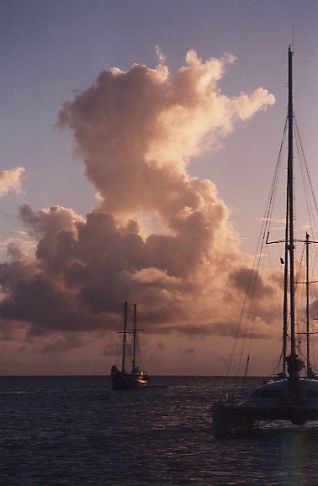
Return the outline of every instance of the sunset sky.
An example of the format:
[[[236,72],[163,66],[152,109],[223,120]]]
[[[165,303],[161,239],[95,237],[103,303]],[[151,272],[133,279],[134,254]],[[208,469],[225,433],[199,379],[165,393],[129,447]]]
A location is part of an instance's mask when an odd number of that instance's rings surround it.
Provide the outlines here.
[[[142,362],[150,374],[225,374],[242,304],[283,131],[287,101],[287,45],[294,42],[295,88],[295,110],[314,188],[318,186],[317,141],[318,100],[315,89],[318,83],[318,3],[314,1],[251,1],[183,0],[165,1],[3,0],[0,5],[1,106],[0,205],[0,289],[0,374],[107,374],[112,363],[119,360],[119,338],[115,332],[121,328],[123,302],[137,303],[143,335]],[[277,307],[273,294],[281,293],[279,267],[265,277],[259,276],[261,289],[254,327],[253,365],[255,374],[271,373],[279,349]],[[301,208],[296,217],[307,222]]]

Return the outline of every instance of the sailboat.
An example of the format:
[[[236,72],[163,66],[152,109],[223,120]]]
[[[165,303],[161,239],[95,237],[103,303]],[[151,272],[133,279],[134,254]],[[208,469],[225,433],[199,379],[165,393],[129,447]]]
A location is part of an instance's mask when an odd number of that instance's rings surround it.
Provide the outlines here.
[[[225,435],[230,433],[251,431],[261,422],[272,422],[278,420],[286,421],[298,425],[302,425],[309,421],[318,421],[318,381],[312,369],[310,354],[309,293],[309,243],[315,243],[306,232],[306,288],[307,292],[306,317],[307,356],[306,363],[298,356],[295,321],[295,289],[296,285],[295,272],[295,248],[294,221],[294,187],[293,146],[294,115],[293,110],[293,50],[289,46],[288,55],[288,113],[287,117],[288,139],[287,184],[287,195],[285,233],[285,237],[283,241],[285,245],[285,260],[281,259],[284,264],[284,293],[282,370],[248,395],[231,399],[227,398],[215,401],[212,408],[213,426],[214,435]]]
[[[124,308],[124,324],[123,331],[119,331],[123,334],[122,349],[122,366],[120,370],[114,363],[111,369],[112,388],[115,390],[124,389],[140,389],[149,385],[150,383],[149,377],[142,371],[140,367],[136,365],[137,330],[137,307],[134,303],[134,313],[133,330],[131,331],[127,330],[127,315],[128,305],[125,301]],[[132,353],[132,359],[131,370],[127,372],[126,365],[127,337],[127,334],[133,334]]]

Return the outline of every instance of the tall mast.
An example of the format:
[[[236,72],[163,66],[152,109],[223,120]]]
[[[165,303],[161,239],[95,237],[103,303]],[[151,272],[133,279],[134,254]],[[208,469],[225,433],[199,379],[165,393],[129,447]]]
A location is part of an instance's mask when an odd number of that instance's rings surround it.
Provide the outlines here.
[[[290,45],[289,47],[288,54],[288,165],[287,186],[288,206],[287,210],[288,214],[288,227],[289,237],[287,242],[289,255],[289,268],[290,310],[290,320],[291,356],[292,362],[295,362],[296,356],[295,322],[295,297],[294,274],[294,194],[293,181],[294,177],[293,170],[293,71],[292,67],[293,52]],[[293,371],[291,379],[297,379],[298,373],[296,366],[292,366]]]
[[[289,268],[288,261],[288,244],[285,242],[288,242],[289,231],[288,228],[288,212],[289,214],[288,207],[289,206],[288,199],[288,188],[287,191],[286,214],[285,239],[284,266],[284,289],[283,312],[283,341],[282,360],[283,368],[282,370],[285,377],[286,375],[286,365],[287,349],[288,327],[288,276],[289,278],[288,269]]]
[[[136,341],[137,323],[137,307],[135,303],[134,305],[134,312],[133,331],[133,350],[132,367],[132,371],[134,371],[136,367]]]
[[[125,372],[126,351],[127,325],[127,302],[125,302],[124,305],[124,326],[123,333],[122,352],[122,371]]]
[[[307,376],[308,378],[310,367],[310,327],[309,304],[309,235],[306,231],[306,243],[305,241],[306,247],[306,357],[307,363],[306,361]]]

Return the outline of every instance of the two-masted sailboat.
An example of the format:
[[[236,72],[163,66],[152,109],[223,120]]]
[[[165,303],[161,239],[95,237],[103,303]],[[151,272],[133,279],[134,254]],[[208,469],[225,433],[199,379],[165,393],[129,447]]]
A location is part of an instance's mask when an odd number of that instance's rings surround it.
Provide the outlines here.
[[[307,350],[306,364],[300,359],[297,349],[297,334],[295,324],[295,289],[296,285],[295,270],[294,200],[294,156],[293,151],[294,131],[293,88],[293,50],[289,46],[288,57],[288,112],[287,119],[288,141],[287,180],[287,194],[286,215],[284,244],[285,244],[284,273],[283,333],[282,370],[271,379],[266,381],[246,397],[219,400],[215,402],[212,409],[213,419],[213,430],[215,435],[222,435],[233,432],[248,431],[254,428],[259,422],[281,420],[288,421],[297,425],[302,425],[309,421],[318,420],[318,381],[315,377],[310,360],[309,299],[308,295],[309,277],[309,244],[314,243],[306,232],[306,277],[307,299],[306,311],[307,323],[306,333],[307,341]]]
[[[148,377],[136,363],[137,339],[137,307],[135,303],[134,306],[133,330],[129,331],[127,328],[127,317],[128,305],[125,301],[124,308],[124,324],[123,331],[120,331],[123,337],[122,344],[122,365],[120,370],[116,365],[112,365],[111,372],[112,387],[114,390],[125,389],[139,389],[148,386],[150,382]],[[132,334],[132,359],[130,371],[127,371],[126,366],[127,338],[127,334]]]

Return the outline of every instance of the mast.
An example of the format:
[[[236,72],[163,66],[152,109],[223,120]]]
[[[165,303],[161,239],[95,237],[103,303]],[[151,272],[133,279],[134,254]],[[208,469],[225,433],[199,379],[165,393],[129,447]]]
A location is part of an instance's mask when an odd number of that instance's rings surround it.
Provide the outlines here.
[[[291,46],[289,46],[288,53],[288,113],[287,117],[288,135],[287,185],[285,238],[284,281],[283,323],[283,373],[286,374],[286,366],[291,384],[292,394],[298,396],[298,388],[297,384],[299,376],[298,372],[302,369],[303,365],[296,352],[295,312],[295,248],[294,225],[294,181],[293,152],[294,132],[293,93],[293,52]],[[288,313],[290,316],[290,353],[287,357],[288,319]],[[267,244],[278,243],[278,241],[274,242],[270,242],[266,241]]]
[[[283,369],[282,369],[284,377],[286,377],[286,365],[287,349],[288,327],[288,266],[289,268],[288,261],[288,244],[285,243],[288,241],[288,189],[287,191],[286,214],[285,238],[284,267],[284,289],[283,312],[283,342],[282,359]]]
[[[248,354],[247,358],[245,368],[243,380],[242,385],[242,392],[244,391],[246,380],[247,375],[248,371],[249,364],[250,358]]]
[[[295,241],[294,234],[294,184],[293,161],[293,97],[293,76],[292,61],[293,51],[289,45],[288,56],[288,159],[287,182],[287,206],[286,210],[287,216],[288,237],[286,242],[289,258],[289,293],[290,299],[289,303],[290,321],[290,355],[286,357],[287,369],[289,377],[290,389],[291,398],[297,401],[301,400],[299,386],[299,372],[304,366],[303,362],[299,359],[296,350],[295,315],[295,286],[294,269],[295,249],[294,245]]]
[[[294,177],[293,172],[293,64],[292,66],[293,52],[290,45],[289,47],[288,54],[288,164],[287,187],[287,195],[288,199],[287,208],[288,218],[287,222],[288,228],[288,241],[287,241],[289,256],[289,274],[290,304],[290,331],[291,347],[290,351],[291,361],[295,364],[291,368],[292,373],[291,380],[297,380],[298,376],[297,366],[295,362],[296,358],[295,320],[295,296],[294,273],[294,194],[293,181]]]
[[[137,324],[137,306],[138,305],[134,304],[134,312],[133,331],[133,349],[132,368],[133,373],[136,367],[136,342]]]
[[[308,377],[310,366],[310,327],[309,304],[309,235],[306,231],[306,287],[306,361],[307,377]]]
[[[122,351],[122,371],[125,372],[126,351],[127,332],[127,302],[125,302],[124,305],[124,328],[122,334],[123,334]]]

